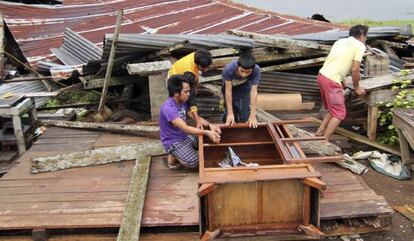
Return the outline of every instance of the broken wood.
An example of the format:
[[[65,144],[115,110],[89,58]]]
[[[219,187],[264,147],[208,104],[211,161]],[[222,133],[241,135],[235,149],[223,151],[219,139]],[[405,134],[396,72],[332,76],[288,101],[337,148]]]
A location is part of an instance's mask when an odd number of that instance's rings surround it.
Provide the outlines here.
[[[121,224],[117,239],[117,241],[122,241],[139,240],[141,222],[143,210],[147,187],[150,166],[151,162],[151,157],[147,156],[146,157],[142,157],[136,160],[136,163],[134,167],[130,181],[126,203],[123,213],[122,223]]]
[[[189,42],[190,41],[187,40],[183,41],[173,45],[160,50],[154,53],[149,54],[136,61],[137,62],[144,62],[158,58],[167,56],[171,54],[171,52],[185,47]]]
[[[69,128],[84,129],[88,129],[106,131],[117,133],[124,133],[134,135],[143,136],[147,136],[157,138],[159,138],[159,126],[132,125],[117,124],[107,123],[102,123],[80,122],[65,121],[53,120],[42,120],[39,122],[43,125],[61,127]]]
[[[401,153],[397,150],[388,146],[370,140],[366,137],[340,127],[335,128],[335,133],[336,133],[351,139],[374,147],[382,150],[396,155],[401,156]],[[309,117],[312,122],[320,124],[322,121],[313,117]]]
[[[215,239],[220,233],[220,229],[217,229],[217,230],[210,232],[211,231],[206,231],[200,240],[201,241],[210,241]]]
[[[305,178],[303,182],[307,185],[315,188],[321,190],[325,190],[326,188],[326,183],[322,181],[318,178],[314,178],[310,177],[311,178]]]
[[[137,76],[132,76],[126,75],[128,76],[121,76],[123,77],[117,76],[111,77],[111,80],[108,86],[115,86],[131,84],[137,83],[143,81],[143,79]],[[85,84],[84,82],[83,85],[84,89],[88,89],[101,88],[104,86],[105,79],[103,78],[96,78],[94,79],[87,79]]]
[[[128,145],[113,147],[107,147],[94,150],[83,151],[47,157],[41,157],[32,159],[32,163],[31,172],[34,173],[48,172],[53,171],[62,170],[70,168],[82,167],[106,164],[128,160],[138,160],[148,156],[161,155],[165,153],[164,148],[160,141],[151,141],[141,144]]]
[[[117,17],[115,30],[112,42],[109,59],[108,60],[108,65],[106,71],[105,77],[104,84],[102,91],[100,102],[98,109],[99,113],[103,108],[105,104],[105,100],[108,90],[109,85],[110,83],[115,55],[116,50],[117,42],[122,21],[123,12],[122,8],[121,10],[117,12]]]
[[[128,73],[131,75],[137,75],[144,76],[155,75],[160,74],[169,70],[172,66],[171,62],[169,61],[155,61],[157,62],[138,63],[132,64],[128,64],[127,67]]]
[[[266,45],[270,47],[274,47],[290,49],[311,49],[316,50],[329,51],[331,47],[329,46],[319,44],[312,41],[295,40],[288,37],[273,36],[238,30],[227,30],[226,33],[237,36],[250,38],[254,40],[262,45]]]
[[[295,69],[311,67],[319,66],[323,64],[325,62],[326,58],[327,57],[321,57],[312,59],[297,61],[279,65],[271,66],[261,68],[261,72],[280,71]]]
[[[299,230],[302,230],[305,234],[316,238],[320,238],[324,236],[324,233],[322,232],[317,228],[313,225],[312,224],[308,225],[299,225]]]

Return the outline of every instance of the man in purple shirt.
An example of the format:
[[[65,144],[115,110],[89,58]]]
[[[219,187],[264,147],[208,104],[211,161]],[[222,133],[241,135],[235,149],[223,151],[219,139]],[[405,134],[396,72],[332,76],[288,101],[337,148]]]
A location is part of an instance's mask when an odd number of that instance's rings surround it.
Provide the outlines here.
[[[239,56],[238,60],[233,61],[226,65],[222,73],[222,91],[225,101],[225,111],[222,120],[227,125],[232,125],[235,123],[248,122],[250,127],[257,128],[257,123],[256,112],[258,83],[259,83],[261,77],[260,68],[256,63],[255,57],[249,52],[244,52]]]
[[[169,95],[169,97],[162,105],[160,109],[160,118],[159,122],[160,130],[160,138],[166,150],[170,155],[168,161],[168,166],[173,169],[177,169],[182,166],[190,168],[198,167],[198,156],[197,152],[198,140],[196,135],[207,135],[213,142],[218,143],[220,140],[221,131],[219,127],[210,123],[201,117],[202,126],[209,127],[209,130],[200,129],[187,125],[186,121],[188,115],[191,119],[193,116],[189,110],[189,106],[187,102],[190,96],[190,86],[187,79],[181,75],[173,75],[168,80],[167,86]]]

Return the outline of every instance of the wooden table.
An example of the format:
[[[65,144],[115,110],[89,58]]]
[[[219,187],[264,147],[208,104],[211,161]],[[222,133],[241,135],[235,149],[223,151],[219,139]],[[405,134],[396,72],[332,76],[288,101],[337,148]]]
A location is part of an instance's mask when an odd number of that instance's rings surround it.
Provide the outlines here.
[[[37,119],[35,104],[33,99],[24,97],[23,95],[16,95],[6,99],[0,99],[0,117],[11,117],[13,122],[13,126],[17,144],[19,155],[23,154],[26,150],[25,140],[22,125],[21,118],[24,114],[28,113],[32,127],[34,127]]]
[[[404,164],[414,164],[414,151],[413,153],[414,147],[414,109],[397,109],[392,111],[394,112],[393,120],[393,124],[396,126],[400,141],[401,157]]]

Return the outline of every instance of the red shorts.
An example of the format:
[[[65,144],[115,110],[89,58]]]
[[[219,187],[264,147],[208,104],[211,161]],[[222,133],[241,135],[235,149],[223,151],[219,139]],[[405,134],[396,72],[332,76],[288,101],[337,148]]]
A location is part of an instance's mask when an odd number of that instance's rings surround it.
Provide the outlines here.
[[[326,77],[319,73],[317,78],[319,87],[320,87],[321,98],[323,102],[324,107],[328,110],[331,115],[332,116],[340,120],[344,120],[346,116],[346,110],[345,101],[343,93],[342,85],[335,82]]]

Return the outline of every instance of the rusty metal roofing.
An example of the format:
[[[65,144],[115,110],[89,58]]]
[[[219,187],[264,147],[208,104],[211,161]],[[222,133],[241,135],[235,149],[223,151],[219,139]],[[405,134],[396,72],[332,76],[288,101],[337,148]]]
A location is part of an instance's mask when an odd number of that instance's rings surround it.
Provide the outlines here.
[[[181,33],[194,34],[212,34],[221,33],[228,29],[236,29],[268,34],[285,34],[290,35],[321,32],[342,28],[341,26],[330,23],[316,21],[294,17],[256,9],[224,0],[142,0],[138,1],[118,0],[65,0],[63,5],[30,5],[0,1],[0,10],[3,14],[6,22],[26,57],[31,62],[53,56],[49,49],[59,47],[62,43],[64,29],[68,27],[94,43],[101,46],[105,33],[113,33],[116,19],[116,11],[124,8],[124,15],[121,29],[121,33],[146,33],[177,34]]]

